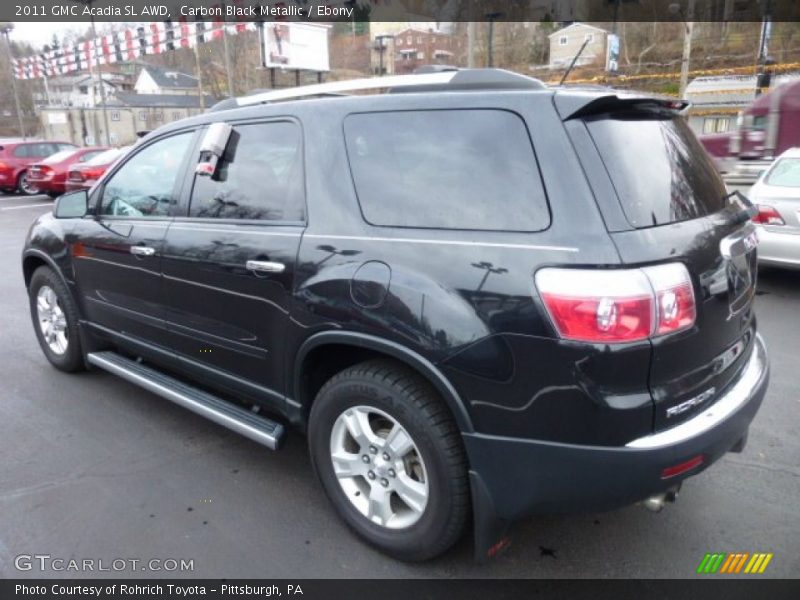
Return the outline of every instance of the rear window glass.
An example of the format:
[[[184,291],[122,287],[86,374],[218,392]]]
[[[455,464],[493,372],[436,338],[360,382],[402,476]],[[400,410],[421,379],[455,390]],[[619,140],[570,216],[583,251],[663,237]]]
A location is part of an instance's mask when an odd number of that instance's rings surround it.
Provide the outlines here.
[[[768,173],[765,179],[765,183],[769,185],[784,187],[800,187],[800,158],[783,158],[778,161]]]
[[[538,231],[549,226],[550,216],[532,145],[524,121],[514,113],[498,110],[452,110],[448,111],[414,111],[375,113],[350,115],[345,122],[346,145],[356,191],[365,219],[373,225],[430,228],[519,231]]]
[[[726,189],[717,171],[708,155],[683,119],[643,115],[642,113],[613,113],[615,114],[587,121],[588,129],[603,160],[616,190],[627,218],[634,227],[643,228],[673,223],[706,216],[722,209],[725,203]]]
[[[118,149],[116,148],[103,151],[87,160],[86,159],[86,164],[94,166],[100,166],[108,164],[117,159],[121,155],[129,149],[127,147]]]
[[[76,150],[75,147],[67,150],[62,150],[51,155],[46,158],[43,162],[49,164],[58,163],[66,159],[71,155],[75,154]]]

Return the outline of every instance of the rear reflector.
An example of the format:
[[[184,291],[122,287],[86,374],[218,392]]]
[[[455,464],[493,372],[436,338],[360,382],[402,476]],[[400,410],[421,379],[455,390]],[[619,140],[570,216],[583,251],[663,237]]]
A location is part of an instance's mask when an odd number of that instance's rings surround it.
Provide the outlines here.
[[[663,469],[661,475],[661,479],[666,479],[680,475],[689,471],[703,464],[704,460],[702,455],[698,455],[680,464],[669,467]]]
[[[785,225],[785,222],[776,209],[767,205],[757,205],[758,212],[752,219],[753,223],[772,225]]]
[[[559,337],[572,340],[599,343],[616,343],[640,341],[653,336],[669,334],[689,328],[694,324],[696,316],[695,302],[692,283],[686,267],[679,262],[664,265],[635,269],[600,270],[546,268],[536,272],[535,283]]]

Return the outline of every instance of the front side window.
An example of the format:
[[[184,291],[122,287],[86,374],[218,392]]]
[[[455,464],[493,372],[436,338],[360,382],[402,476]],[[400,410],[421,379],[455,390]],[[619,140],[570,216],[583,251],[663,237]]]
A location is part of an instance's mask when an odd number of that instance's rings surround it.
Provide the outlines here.
[[[548,228],[550,217],[544,190],[530,138],[524,122],[516,113],[500,110],[433,110],[359,114],[350,115],[345,122],[345,136],[348,156],[359,202],[366,221],[374,225],[426,228],[511,231],[536,231]]]
[[[114,173],[104,186],[100,214],[111,216],[140,217],[160,217],[168,215],[171,204],[175,202],[175,189],[181,166],[192,141],[192,132],[186,132],[163,139],[147,146],[133,156]]]
[[[191,196],[190,213],[191,217],[281,221],[303,221],[305,217],[304,182],[302,159],[302,138],[299,126],[291,121],[238,125],[234,129],[214,178],[197,174]]]

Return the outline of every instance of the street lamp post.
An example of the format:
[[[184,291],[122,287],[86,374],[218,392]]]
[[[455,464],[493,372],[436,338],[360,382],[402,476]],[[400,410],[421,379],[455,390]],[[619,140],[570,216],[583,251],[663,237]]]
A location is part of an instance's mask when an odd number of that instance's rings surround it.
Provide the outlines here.
[[[24,140],[27,137],[20,105],[15,74],[13,71],[13,59],[9,35],[14,27],[13,23],[5,22],[0,24],[0,29],[5,39],[9,63],[12,69],[11,76],[12,86],[20,133]]]
[[[96,42],[97,34],[93,16],[90,11],[90,19],[92,39],[92,54],[89,66],[91,75],[94,75],[95,70],[93,67],[95,62],[97,65],[97,84],[100,90],[102,106],[102,113],[104,122],[105,134],[105,139],[106,145],[110,146],[111,142],[108,116],[107,113],[107,103],[104,85],[102,79],[102,75],[99,68],[98,51]],[[74,2],[85,5],[90,8],[94,0],[71,0]],[[94,104],[96,97],[93,92],[92,98]]]

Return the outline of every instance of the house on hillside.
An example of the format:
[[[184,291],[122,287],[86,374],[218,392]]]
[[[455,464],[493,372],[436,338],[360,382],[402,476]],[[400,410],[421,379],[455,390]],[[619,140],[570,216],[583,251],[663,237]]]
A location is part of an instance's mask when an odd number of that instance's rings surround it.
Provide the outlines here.
[[[583,23],[576,22],[549,35],[550,56],[548,66],[552,69],[558,69],[567,67],[579,51],[584,41],[589,40],[587,45],[576,62],[576,66],[588,65],[598,62],[605,65],[609,32],[601,28]]]
[[[199,83],[196,77],[170,69],[148,65],[143,65],[135,84],[134,91],[138,94],[160,94],[183,95],[197,95],[199,91]]]
[[[434,64],[454,64],[466,49],[466,40],[459,36],[453,35],[432,29],[425,30],[413,28],[408,28],[394,35],[393,41],[395,53],[394,58],[394,73],[403,74],[411,73],[420,66]]]
[[[101,97],[100,85],[97,80],[97,75],[93,76],[88,73],[73,75],[63,75],[49,79],[44,92],[37,92],[34,97],[38,106],[85,107],[93,107],[101,102]],[[106,98],[113,98],[118,92],[128,92],[132,91],[133,86],[130,80],[122,74],[110,72],[104,72],[100,75]]]

